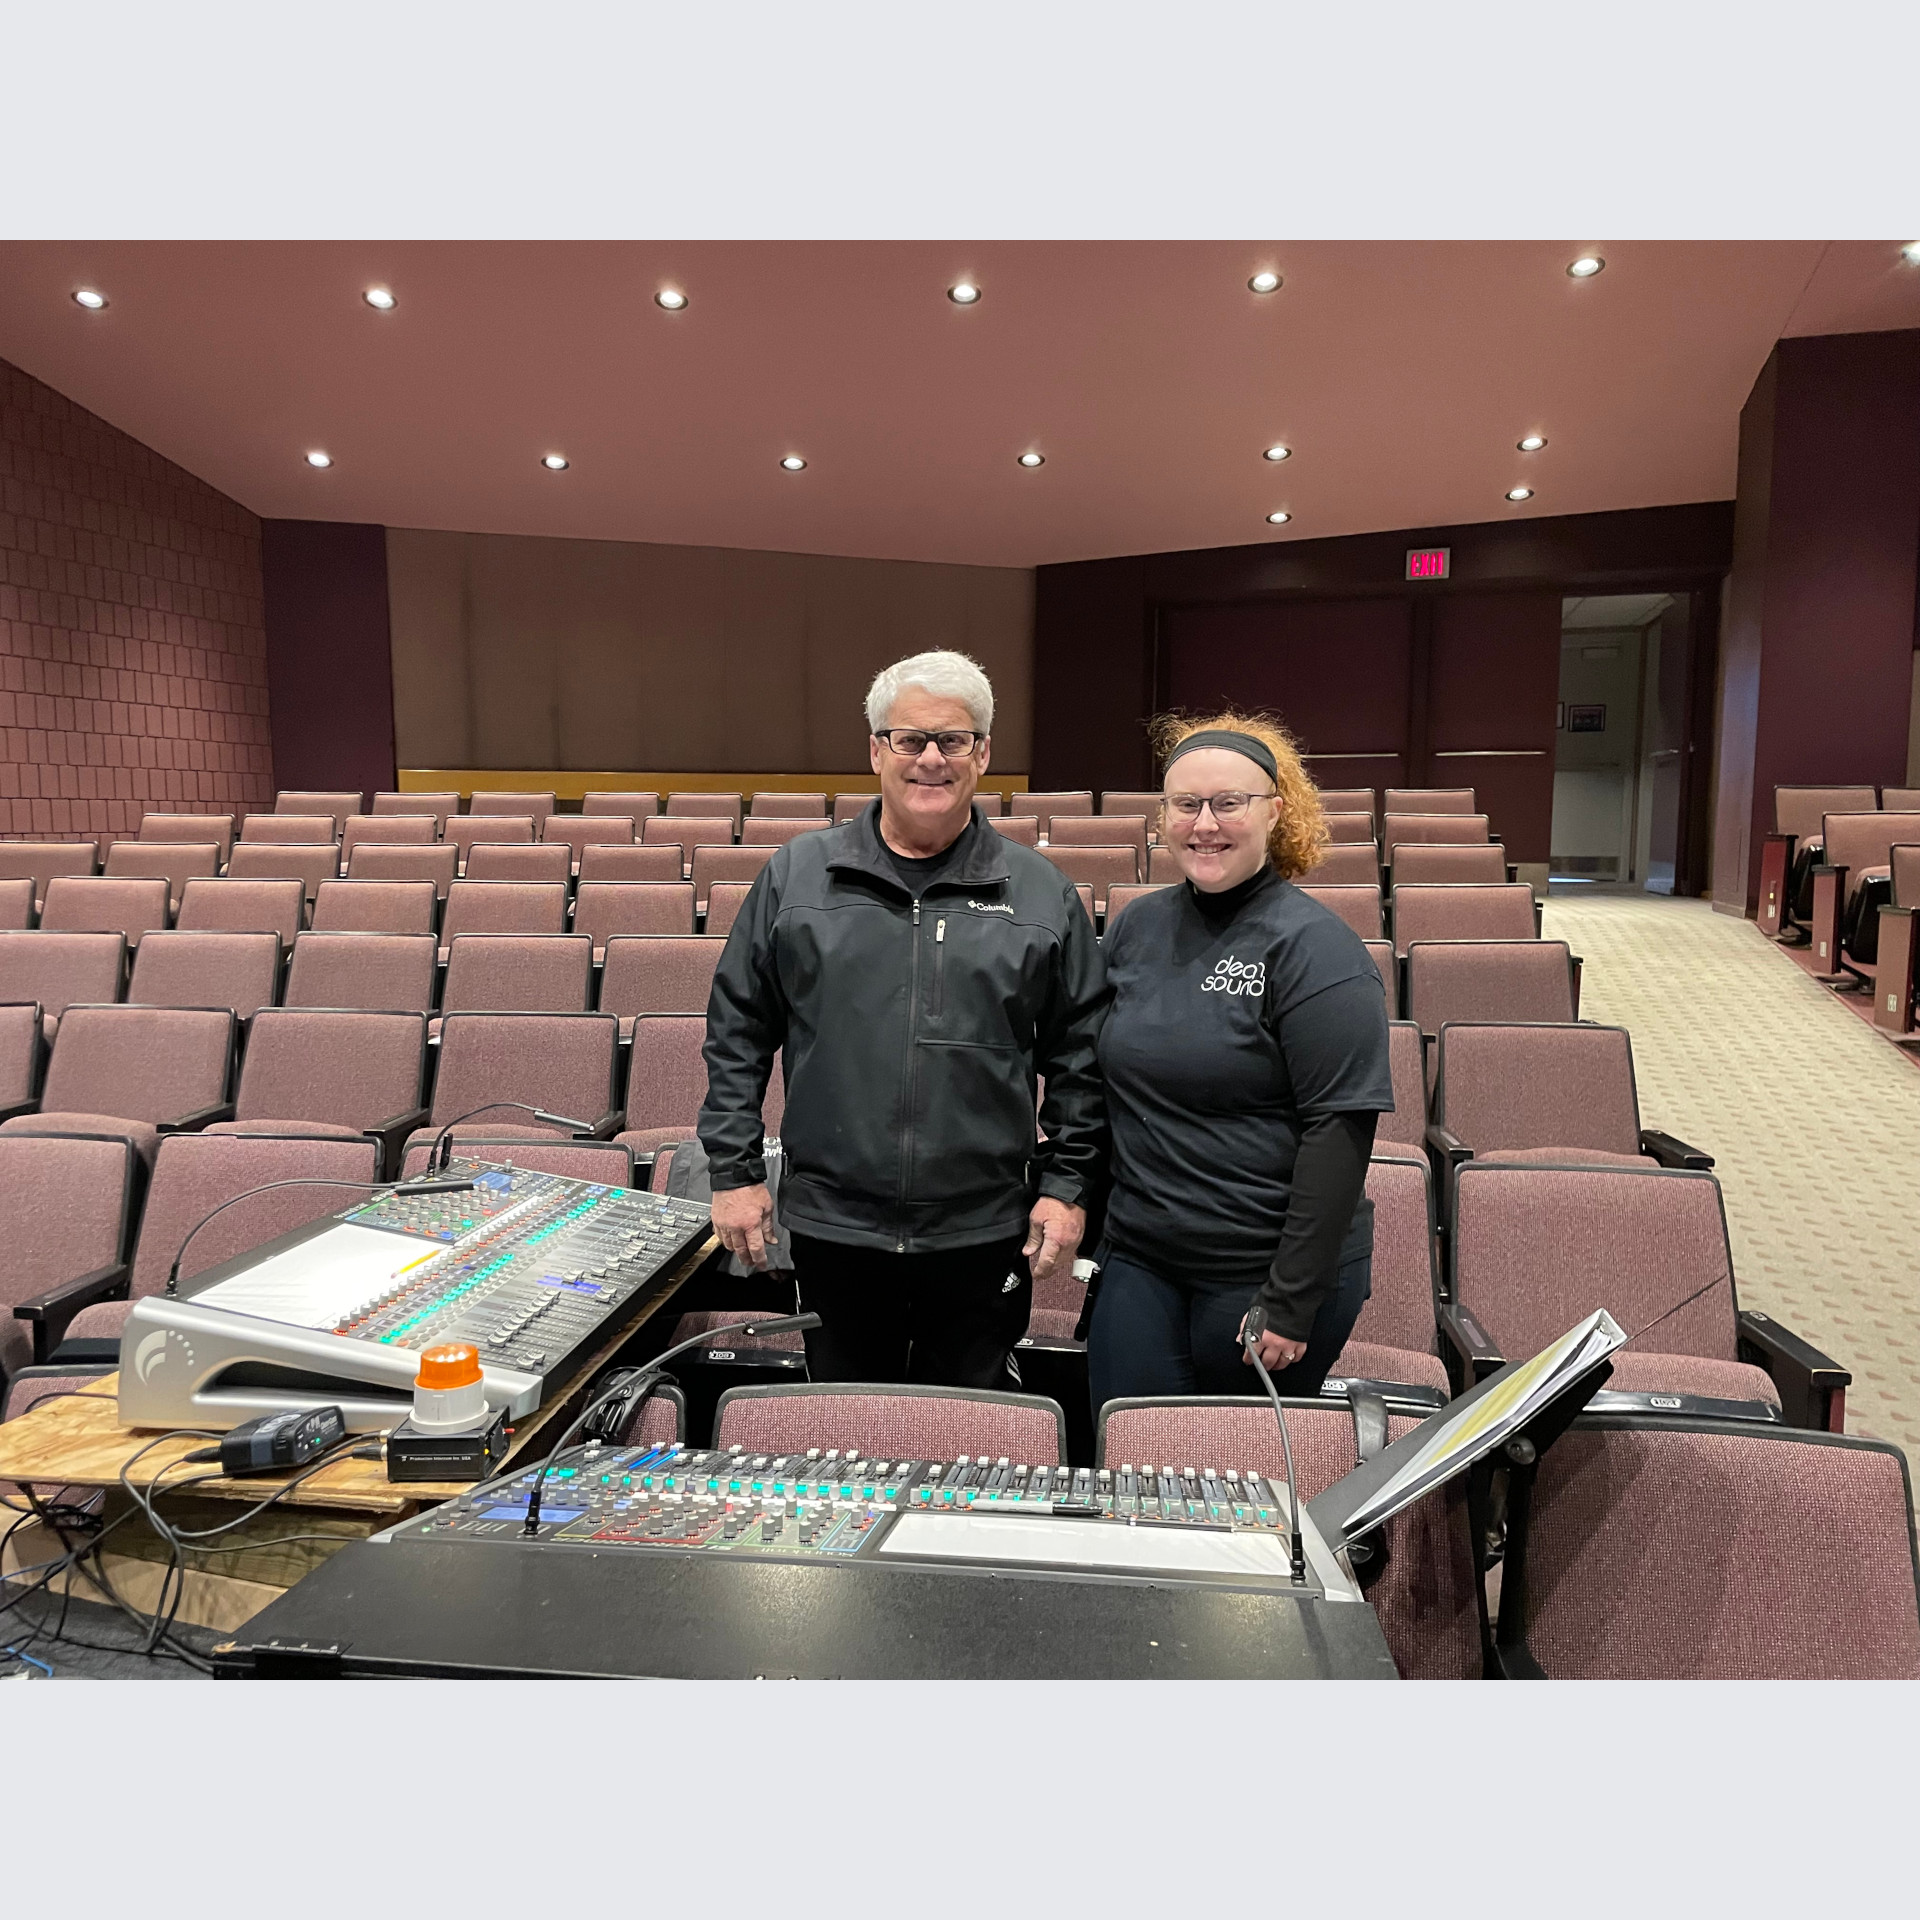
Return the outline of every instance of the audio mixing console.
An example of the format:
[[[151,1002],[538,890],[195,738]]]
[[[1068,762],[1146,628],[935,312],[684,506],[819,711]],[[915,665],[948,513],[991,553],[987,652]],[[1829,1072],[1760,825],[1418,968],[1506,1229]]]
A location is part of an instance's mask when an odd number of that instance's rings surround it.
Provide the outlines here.
[[[709,1209],[696,1202],[491,1163],[454,1161],[447,1175],[474,1181],[471,1193],[415,1193],[401,1188],[271,1243],[196,1280],[191,1298],[150,1297],[135,1304],[122,1339],[120,1419],[134,1427],[226,1424],[296,1405],[339,1403],[356,1431],[389,1426],[406,1412],[420,1350],[449,1341],[469,1341],[480,1353],[489,1407],[522,1416],[539,1406],[543,1379],[568,1369],[633,1315],[709,1228]]]
[[[1286,1490],[1255,1469],[1126,1464],[1114,1470],[1024,1465],[983,1456],[946,1463],[868,1459],[835,1449],[780,1455],[696,1450],[667,1443],[645,1448],[592,1447],[549,1469],[543,1486],[541,1524],[531,1539],[524,1526],[534,1469],[463,1496],[404,1528],[396,1536],[533,1546],[613,1548],[746,1557],[865,1558],[905,1557],[1160,1573],[1261,1585],[1290,1580]],[[1348,1583],[1309,1540],[1310,1592]]]

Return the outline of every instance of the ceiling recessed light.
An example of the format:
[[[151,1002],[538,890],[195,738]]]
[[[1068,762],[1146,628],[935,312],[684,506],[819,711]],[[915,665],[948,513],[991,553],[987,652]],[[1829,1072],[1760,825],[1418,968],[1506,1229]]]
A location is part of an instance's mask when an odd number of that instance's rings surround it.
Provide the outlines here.
[[[1595,255],[1584,255],[1576,259],[1568,265],[1566,272],[1571,277],[1582,279],[1590,277],[1602,271],[1606,263],[1602,257]]]
[[[381,286],[367,288],[363,293],[363,300],[369,307],[381,312],[390,312],[397,307],[397,298],[390,289]]]
[[[1508,501],[1517,503],[1525,501],[1533,497],[1533,489],[1522,486],[1518,486],[1508,490],[1505,496]]]
[[[1548,444],[1544,436],[1537,434],[1531,434],[1524,437],[1517,442],[1518,450],[1529,453],[1541,450]]]
[[[780,465],[787,471],[796,473],[806,469],[807,463],[805,459],[797,455],[790,454],[781,460]]]
[[[542,466],[555,473],[565,471],[569,468],[570,463],[566,457],[557,453],[550,453],[542,458]]]
[[[1292,450],[1289,446],[1282,444],[1276,444],[1264,449],[1263,458],[1270,462],[1278,462],[1283,461],[1291,457]]]
[[[317,469],[327,469],[333,464],[331,456],[326,452],[319,450],[311,450],[305,456],[306,463],[311,467]]]
[[[664,310],[670,312],[677,312],[685,309],[689,304],[687,294],[677,289],[668,287],[659,289],[654,296],[655,303]]]
[[[1273,525],[1280,525],[1288,523],[1291,518],[1291,514],[1283,510],[1273,512],[1266,516],[1267,522]]]
[[[978,285],[965,279],[948,288],[948,298],[956,305],[969,306],[978,302],[981,297],[981,290]]]
[[[1018,455],[1018,464],[1024,468],[1037,468],[1045,463],[1045,456],[1032,450]]]
[[[72,293],[72,297],[76,304],[89,311],[97,311],[107,308],[108,301],[105,295],[93,288],[79,288]]]
[[[1920,265],[1920,240],[1907,243],[1902,249],[1903,257],[1911,264]]]
[[[1269,294],[1279,289],[1283,283],[1281,275],[1275,271],[1263,270],[1253,275],[1247,283],[1250,290],[1257,294]]]

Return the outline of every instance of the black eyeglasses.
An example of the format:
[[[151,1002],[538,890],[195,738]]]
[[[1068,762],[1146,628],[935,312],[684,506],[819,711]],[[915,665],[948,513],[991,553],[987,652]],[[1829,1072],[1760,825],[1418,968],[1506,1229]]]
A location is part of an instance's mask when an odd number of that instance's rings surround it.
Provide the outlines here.
[[[936,744],[941,755],[946,758],[966,757],[972,753],[985,734],[969,730],[945,730],[935,733],[906,729],[876,729],[873,736],[884,743],[895,753],[904,757],[919,758],[930,740]]]
[[[1210,809],[1217,821],[1226,821],[1242,817],[1255,800],[1272,799],[1274,795],[1224,791],[1210,796],[1177,793],[1164,796],[1163,805],[1167,811],[1184,820],[1197,820],[1203,808]]]

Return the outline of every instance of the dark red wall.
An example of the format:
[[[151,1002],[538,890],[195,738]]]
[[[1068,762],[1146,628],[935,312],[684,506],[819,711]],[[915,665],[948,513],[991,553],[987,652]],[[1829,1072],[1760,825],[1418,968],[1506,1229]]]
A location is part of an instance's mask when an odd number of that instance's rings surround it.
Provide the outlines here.
[[[1716,906],[1752,913],[1757,903],[1759,843],[1771,827],[1776,784],[1905,783],[1920,570],[1920,330],[1792,339],[1780,342],[1743,410],[1735,544],[1721,710],[1720,798],[1713,881]]]
[[[379,525],[282,520],[262,521],[267,666],[275,777],[282,789],[393,790],[396,776],[385,532]]]
[[[1443,784],[1475,786],[1516,860],[1545,862],[1549,854],[1562,595],[1634,591],[1700,592],[1717,613],[1717,587],[1731,559],[1732,504],[1716,503],[1143,556],[1039,568],[1036,596],[1034,786],[1044,788],[1137,788],[1153,779],[1145,722],[1156,708],[1228,700],[1281,712],[1312,755],[1368,755],[1368,759],[1315,759],[1313,772],[1327,785]],[[1449,546],[1453,570],[1447,582],[1405,582],[1408,547]],[[1703,768],[1710,748],[1711,703],[1699,703],[1692,749]],[[1697,638],[1711,651],[1713,623]]]

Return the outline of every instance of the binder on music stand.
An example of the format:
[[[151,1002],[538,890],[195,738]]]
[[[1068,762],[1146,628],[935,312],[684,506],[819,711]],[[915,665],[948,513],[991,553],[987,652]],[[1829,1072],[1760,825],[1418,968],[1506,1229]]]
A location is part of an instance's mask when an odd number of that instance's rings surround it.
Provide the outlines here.
[[[1307,1503],[1307,1511],[1331,1549],[1336,1551],[1361,1539],[1413,1503],[1518,1439],[1530,1442],[1536,1456],[1557,1437],[1612,1374],[1609,1357],[1628,1337],[1605,1309],[1595,1311],[1530,1359],[1513,1361]]]

